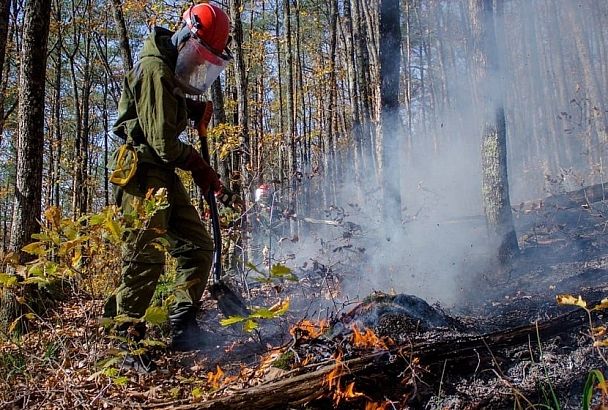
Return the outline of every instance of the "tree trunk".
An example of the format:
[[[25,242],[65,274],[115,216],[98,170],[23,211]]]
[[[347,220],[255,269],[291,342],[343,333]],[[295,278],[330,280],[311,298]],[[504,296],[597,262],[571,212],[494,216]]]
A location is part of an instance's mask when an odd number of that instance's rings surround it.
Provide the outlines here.
[[[401,201],[400,178],[401,160],[400,156],[401,144],[401,130],[399,116],[400,52],[401,48],[400,11],[399,0],[380,0],[380,46],[379,50],[381,87],[382,155],[382,162],[381,166],[383,193],[383,217],[386,228],[401,224]]]
[[[357,84],[357,72],[356,49],[355,25],[352,7],[352,2],[357,0],[346,0],[343,5],[344,9],[344,32],[348,73],[348,87],[350,95],[350,104],[352,112],[350,135],[352,135],[353,146],[351,154],[353,158],[354,176],[356,186],[361,186],[362,181],[363,162],[362,155],[362,138],[361,115],[359,95],[359,90]]]
[[[124,72],[126,73],[128,71],[133,67],[133,62],[126,25],[122,9],[122,5],[120,0],[112,0],[112,6],[114,18],[118,33],[120,41],[120,48],[123,61]]]
[[[497,260],[501,265],[506,266],[513,256],[519,253],[510,204],[507,168],[507,153],[505,116],[503,106],[503,94],[493,90],[500,87],[499,79],[496,75],[498,66],[492,0],[469,0],[471,25],[474,44],[474,63],[477,70],[477,97],[480,107],[484,107],[481,150],[482,162],[482,193],[484,210],[491,240],[497,244]]]
[[[2,76],[5,72],[4,68],[4,64],[6,57],[6,47],[8,38],[10,10],[10,7],[12,0],[0,0],[0,84],[4,84]],[[4,119],[4,88],[3,91],[0,95],[0,143],[2,140],[3,127]]]
[[[10,248],[16,254],[18,262],[22,264],[30,260],[31,256],[20,250],[31,241],[31,235],[40,231],[39,221],[41,216],[44,133],[45,83],[47,55],[47,44],[49,31],[51,3],[47,0],[32,0],[27,2],[24,13],[23,28],[23,39],[20,56],[18,124],[15,197],[11,228]],[[15,300],[15,296],[6,291],[0,294],[0,325],[5,325],[20,316],[20,307]]]
[[[20,263],[26,260],[26,256],[19,250],[31,241],[31,235],[39,231],[39,221],[41,213],[42,174],[43,164],[45,83],[48,33],[50,17],[50,2],[43,0],[32,0],[26,3],[23,32],[23,44],[21,50],[21,60],[19,80],[19,106],[18,111],[19,127],[17,155],[16,192],[16,205],[13,213],[11,239],[11,249],[19,254]]]

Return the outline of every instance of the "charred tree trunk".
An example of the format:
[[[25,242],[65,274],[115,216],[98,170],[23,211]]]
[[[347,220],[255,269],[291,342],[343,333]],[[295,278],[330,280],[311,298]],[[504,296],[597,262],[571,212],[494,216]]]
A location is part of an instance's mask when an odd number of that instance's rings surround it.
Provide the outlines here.
[[[480,107],[484,107],[482,133],[481,153],[482,159],[482,194],[484,210],[491,240],[496,242],[497,248],[497,257],[500,264],[506,266],[513,257],[519,253],[519,249],[515,232],[510,204],[507,165],[506,127],[502,92],[492,91],[503,87],[496,74],[498,70],[498,58],[496,52],[496,39],[495,35],[492,0],[469,0],[470,16],[474,45],[474,63],[478,72],[477,81],[477,97]]]
[[[386,228],[401,224],[401,201],[400,178],[401,160],[400,156],[401,144],[401,131],[399,116],[400,52],[401,48],[400,5],[398,0],[380,0],[380,47],[379,51],[380,65],[381,92],[382,150],[382,184],[384,188],[383,195],[383,217]]]

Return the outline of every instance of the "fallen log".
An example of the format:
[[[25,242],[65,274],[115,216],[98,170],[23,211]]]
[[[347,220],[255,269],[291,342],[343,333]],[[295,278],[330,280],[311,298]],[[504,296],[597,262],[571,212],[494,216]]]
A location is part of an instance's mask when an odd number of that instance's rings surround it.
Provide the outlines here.
[[[375,352],[347,360],[339,364],[333,361],[313,365],[317,368],[306,372],[312,367],[298,369],[288,373],[271,382],[259,385],[215,399],[199,403],[180,404],[172,403],[172,408],[181,410],[196,409],[268,409],[302,405],[332,394],[332,390],[327,382],[329,374],[336,370],[336,366],[341,366],[344,380],[343,386],[350,380],[363,378],[375,380],[377,387],[387,382],[400,383],[394,376],[408,369],[412,358],[418,358],[420,366],[428,366],[449,360],[452,365],[479,356],[480,351],[492,352],[501,348],[519,346],[539,337],[543,340],[567,332],[586,323],[587,317],[580,311],[574,311],[549,320],[532,324],[481,335],[466,335],[452,336],[436,341],[431,340],[393,348],[386,351]]]
[[[552,207],[564,209],[572,208],[580,206],[587,206],[590,204],[608,199],[608,183],[601,183],[581,188],[581,189],[560,194],[548,196],[546,198],[523,202],[512,208],[517,212],[528,212],[545,207]]]

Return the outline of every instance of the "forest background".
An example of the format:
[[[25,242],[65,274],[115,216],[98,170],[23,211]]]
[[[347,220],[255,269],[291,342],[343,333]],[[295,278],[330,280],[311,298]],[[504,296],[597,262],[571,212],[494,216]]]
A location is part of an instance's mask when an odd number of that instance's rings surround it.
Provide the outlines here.
[[[371,240],[374,266],[386,266],[407,249],[412,272],[419,261],[430,262],[440,246],[446,266],[452,265],[450,256],[487,243],[484,235],[467,236],[464,232],[434,234],[430,228],[439,221],[484,214],[482,131],[488,107],[504,109],[507,134],[510,203],[516,203],[605,181],[603,158],[608,137],[606,108],[608,4],[600,0],[469,0],[411,0],[391,3],[398,18],[398,41],[391,44],[381,20],[381,1],[316,0],[251,1],[232,0],[225,4],[233,23],[233,49],[236,58],[208,95],[215,105],[214,126],[210,134],[215,167],[251,205],[254,191],[262,182],[271,184],[292,214],[321,219],[331,207],[356,207],[361,221],[383,227],[383,238],[394,236],[391,228],[419,218],[429,223],[405,229],[409,237],[390,245]],[[2,0],[0,23],[0,70],[2,74],[0,102],[0,234],[2,255],[21,249],[38,227],[24,227],[20,214],[48,224],[42,210],[54,206],[70,219],[101,211],[113,202],[107,167],[111,153],[121,141],[111,133],[124,73],[131,67],[144,38],[154,24],[175,29],[186,4],[177,1],[53,0],[46,10],[50,13],[45,75],[39,88],[47,91],[37,105],[19,106],[25,84],[34,80],[19,74],[30,55],[24,36],[27,0]],[[32,202],[20,188],[19,176],[36,167],[16,159],[27,145],[22,140],[28,111],[43,113],[44,127],[37,129],[41,178],[27,189],[39,193]],[[390,124],[383,120],[384,94],[388,87],[398,100],[398,120]],[[304,253],[307,224],[292,223],[289,233]],[[398,68],[398,86],[381,73],[384,61]],[[491,36],[478,32],[480,10],[490,16]],[[490,65],[478,53],[484,47],[492,60]],[[403,285],[403,278],[390,278],[390,286]],[[198,197],[194,184],[187,182],[193,199]],[[43,39],[47,31],[43,25],[35,28]],[[194,134],[183,137],[195,143]],[[370,287],[386,285],[375,281]]]

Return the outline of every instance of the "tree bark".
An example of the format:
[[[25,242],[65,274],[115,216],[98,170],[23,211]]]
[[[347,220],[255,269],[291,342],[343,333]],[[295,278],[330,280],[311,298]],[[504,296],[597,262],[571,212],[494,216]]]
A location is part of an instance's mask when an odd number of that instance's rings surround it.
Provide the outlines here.
[[[112,3],[113,14],[119,37],[120,41],[120,48],[123,61],[124,72],[126,73],[128,71],[133,67],[133,60],[129,42],[128,34],[124,17],[122,9],[122,5],[120,0],[112,0],[111,5]]]
[[[2,78],[5,72],[5,68],[4,64],[6,59],[6,47],[9,35],[9,26],[10,8],[12,0],[0,0],[0,84],[4,85],[6,79]],[[4,119],[5,115],[4,108],[4,104],[5,98],[4,93],[6,89],[4,86],[0,95],[0,142],[2,142],[2,137],[4,125]],[[8,70],[6,72],[8,75]]]
[[[507,156],[505,116],[503,106],[503,95],[498,75],[498,58],[496,52],[496,39],[494,25],[492,0],[469,0],[470,17],[474,46],[474,62],[477,73],[477,98],[480,107],[484,107],[483,115],[481,152],[482,160],[482,191],[483,205],[491,241],[495,242],[497,247],[497,259],[501,265],[506,266],[513,257],[519,253],[510,204],[507,168]]]
[[[12,220],[11,249],[17,253],[22,264],[28,258],[20,249],[31,241],[31,235],[40,231],[39,221],[41,214],[44,131],[44,120],[45,84],[47,53],[47,46],[50,17],[50,2],[46,0],[32,0],[26,3],[23,31],[23,42],[21,50],[21,60],[19,80],[19,106],[18,110],[19,128],[17,154],[17,167],[15,192],[16,196]]]
[[[401,160],[400,155],[402,134],[399,117],[399,97],[401,49],[400,5],[398,0],[380,0],[380,46],[379,50],[381,89],[382,155],[381,169],[383,192],[383,217],[386,228],[401,224],[401,199],[400,178]]]

